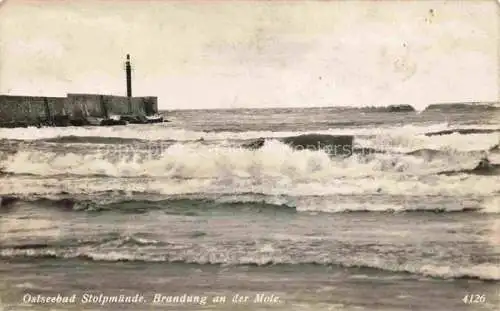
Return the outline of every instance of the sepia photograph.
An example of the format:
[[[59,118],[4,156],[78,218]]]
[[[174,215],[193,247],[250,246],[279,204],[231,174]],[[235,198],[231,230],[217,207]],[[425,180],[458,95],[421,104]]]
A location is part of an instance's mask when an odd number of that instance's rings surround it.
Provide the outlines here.
[[[500,1],[493,0],[0,0],[0,311],[144,311],[149,310],[296,311],[453,311],[500,310]]]

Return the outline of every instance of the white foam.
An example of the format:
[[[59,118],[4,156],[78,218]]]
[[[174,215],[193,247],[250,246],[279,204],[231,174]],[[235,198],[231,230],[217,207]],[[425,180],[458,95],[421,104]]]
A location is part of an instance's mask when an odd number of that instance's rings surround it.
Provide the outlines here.
[[[438,171],[472,168],[477,160],[474,156],[462,155],[428,161],[421,157],[385,154],[380,154],[365,156],[355,155],[347,159],[332,159],[321,151],[297,151],[278,141],[271,141],[258,150],[197,145],[176,144],[167,149],[157,158],[137,152],[131,155],[101,151],[88,154],[67,153],[59,154],[53,152],[30,150],[21,151],[4,159],[0,164],[4,172],[18,174],[33,174],[45,177],[43,179],[18,176],[5,176],[0,187],[0,193],[16,193],[36,190],[40,193],[62,191],[73,193],[112,190],[156,192],[163,194],[210,193],[242,193],[247,192],[294,196],[309,195],[360,194],[431,195],[490,195],[500,192],[500,176],[480,176],[461,174],[454,176],[434,175]],[[55,177],[62,174],[74,174],[82,177]],[[91,175],[106,175],[115,178],[92,178]]]
[[[380,150],[398,152],[408,152],[420,149],[427,149],[440,150],[452,154],[458,151],[464,152],[469,151],[487,150],[493,146],[500,143],[500,133],[474,134],[463,135],[456,133],[446,135],[426,136],[422,134],[413,134],[396,131],[394,132],[381,134],[368,138],[356,138],[355,142],[362,147],[368,147]]]
[[[278,141],[269,141],[259,150],[213,146],[175,144],[164,150],[159,158],[147,150],[118,149],[112,146],[111,150],[96,150],[90,153],[69,153],[63,154],[42,150],[22,150],[0,162],[0,166],[6,172],[18,174],[35,174],[43,176],[61,174],[96,175],[104,175],[120,177],[135,176],[193,178],[221,178],[228,177],[251,178],[285,177],[295,180],[327,181],[333,178],[348,177],[356,178],[373,176],[377,177],[383,174],[404,172],[408,174],[421,175],[439,171],[472,167],[477,161],[476,157],[466,155],[439,159],[430,162],[421,157],[385,154],[381,154],[366,156],[356,155],[344,160],[332,159],[325,153],[321,151],[295,150]]]
[[[484,201],[483,204],[482,208],[482,212],[487,213],[500,213],[500,196],[495,196],[497,197],[490,198]]]
[[[319,181],[307,180],[295,180],[283,176],[274,178],[257,178],[245,179],[228,177],[224,178],[191,179],[135,178],[122,179],[69,177],[47,177],[42,180],[38,178],[27,178],[11,177],[5,178],[0,186],[0,193],[16,195],[47,194],[56,194],[63,191],[75,195],[96,193],[106,191],[145,192],[168,196],[193,194],[216,195],[231,195],[243,193],[256,193],[278,198],[271,203],[280,203],[295,206],[300,210],[306,203],[290,199],[284,199],[280,196],[296,197],[307,196],[364,195],[427,196],[490,196],[500,192],[500,181],[499,177],[463,176],[451,177],[435,176],[431,179],[409,178],[405,180],[389,176],[382,176],[377,178],[335,179]],[[317,202],[317,210],[328,211],[333,208]],[[372,208],[366,205],[360,205],[355,209],[364,210]],[[388,205],[396,212],[401,207]],[[461,204],[457,203],[458,210]]]
[[[426,265],[419,268],[417,272],[419,272],[425,275],[430,276],[446,278],[474,277],[481,279],[496,280],[500,280],[500,266],[492,264],[486,263],[478,264],[472,267],[452,267],[448,266]],[[411,272],[416,272],[414,271],[408,271]]]
[[[37,128],[33,127],[27,128],[0,128],[0,138],[9,139],[35,140],[40,139],[54,138],[64,136],[78,136],[128,138],[150,140],[176,140],[181,141],[201,139],[210,140],[241,139],[249,139],[263,137],[278,137],[293,136],[308,133],[315,133],[335,135],[381,135],[381,136],[393,134],[410,136],[423,134],[429,132],[452,129],[457,127],[449,127],[449,123],[443,123],[428,125],[414,125],[412,124],[400,126],[375,127],[357,128],[334,128],[318,131],[293,131],[281,132],[277,131],[217,132],[211,132],[193,131],[176,128],[169,123],[161,123],[163,124],[141,125],[132,125],[112,127],[67,127],[59,128],[55,127]],[[458,127],[463,129],[470,128],[495,129],[499,127],[492,125],[466,125]]]
[[[117,261],[121,260],[158,262],[171,261],[202,264],[212,264],[241,265],[250,264],[265,265],[270,263],[279,264],[297,264],[304,263],[331,264],[338,264],[348,267],[362,267],[373,268],[395,272],[408,272],[414,274],[446,279],[467,278],[476,278],[486,280],[500,280],[500,267],[492,263],[485,263],[472,265],[441,265],[430,262],[416,262],[398,263],[378,256],[372,257],[341,257],[336,259],[324,252],[307,254],[308,256],[298,257],[287,254],[280,250],[267,246],[253,250],[222,250],[209,245],[204,247],[191,249],[183,247],[177,250],[171,249],[168,256],[160,253],[145,254],[136,252],[132,250],[95,250],[82,248],[78,250],[68,251],[45,249],[41,250],[33,249],[0,249],[0,256],[4,257],[23,256],[33,257],[42,256],[54,256],[66,258],[73,258],[79,256],[84,256],[99,261]]]
[[[344,258],[340,259],[342,264],[348,267],[367,267],[380,269],[388,271],[399,272],[408,272],[414,274],[418,274],[426,276],[443,278],[444,279],[469,278],[477,278],[485,280],[500,280],[500,266],[490,263],[476,264],[472,266],[463,264],[459,265],[441,265],[432,263],[412,262],[408,262],[403,264],[395,263],[391,260],[385,260],[375,257],[373,258]]]

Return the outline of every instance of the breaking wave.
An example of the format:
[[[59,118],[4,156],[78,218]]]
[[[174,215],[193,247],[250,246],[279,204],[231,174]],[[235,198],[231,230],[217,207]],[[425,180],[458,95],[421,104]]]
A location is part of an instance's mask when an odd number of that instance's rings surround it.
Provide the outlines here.
[[[225,175],[244,177],[272,175],[282,175],[294,178],[307,178],[313,175],[327,177],[347,177],[362,174],[366,176],[372,176],[379,172],[404,172],[418,175],[435,173],[441,170],[463,169],[473,166],[480,156],[487,152],[493,144],[489,141],[484,142],[480,149],[462,151],[448,148],[436,149],[428,148],[399,153],[391,148],[372,149],[373,144],[359,139],[357,143],[363,146],[355,148],[351,157],[344,160],[332,159],[329,153],[321,149],[297,149],[277,140],[266,140],[258,150],[225,145],[181,144],[125,145],[115,144],[95,147],[83,146],[76,149],[66,148],[28,146],[13,152],[0,153],[0,168],[3,173],[18,174],[27,174],[43,176],[64,175],[129,177],[136,176],[196,178],[212,178]]]
[[[83,136],[69,135],[67,136],[62,136],[47,138],[43,138],[39,140],[43,142],[62,143],[86,143],[93,144],[91,143],[100,144],[126,143],[134,143],[147,142],[143,139],[131,138],[113,137],[91,136]]]
[[[402,263],[390,259],[376,258],[365,258],[352,256],[331,258],[325,254],[311,254],[307,256],[295,256],[284,254],[277,254],[271,246],[258,250],[251,250],[245,253],[216,250],[210,251],[206,249],[191,249],[178,245],[170,245],[170,251],[166,254],[160,251],[155,253],[151,247],[161,242],[153,240],[128,238],[124,240],[112,241],[114,245],[127,246],[123,249],[117,249],[113,251],[101,251],[97,249],[62,249],[40,245],[33,248],[26,247],[4,248],[0,249],[0,258],[17,258],[21,257],[34,258],[57,258],[115,262],[124,261],[158,263],[164,262],[182,264],[215,265],[233,266],[237,265],[254,266],[277,266],[284,265],[288,266],[307,265],[333,266],[358,269],[373,269],[397,273],[406,273],[442,279],[477,279],[485,281],[500,281],[500,267],[492,263],[484,263],[471,266],[429,264],[414,262]],[[133,251],[131,247],[149,247],[147,252]]]
[[[471,198],[460,198],[462,204],[455,204],[457,197],[453,196],[445,197],[427,196],[423,205],[421,202],[423,197],[413,197],[382,195],[368,197],[344,195],[338,196],[290,196],[280,195],[272,196],[260,194],[246,193],[227,195],[220,194],[214,195],[203,194],[166,197],[153,194],[142,193],[134,193],[124,199],[124,193],[105,192],[100,194],[95,193],[87,197],[73,198],[65,194],[49,197],[34,195],[22,197],[10,196],[0,196],[0,208],[7,210],[18,204],[27,204],[38,208],[55,208],[70,211],[101,212],[109,211],[127,213],[142,213],[157,210],[162,210],[166,213],[180,215],[194,215],[211,211],[215,209],[221,209],[233,212],[238,211],[252,213],[278,212],[282,213],[293,212],[350,213],[455,213],[467,212],[500,213],[497,197]]]
[[[487,134],[491,133],[500,132],[500,128],[492,129],[467,128],[467,129],[456,128],[456,129],[443,130],[441,131],[435,132],[431,132],[424,134],[427,136],[445,135],[456,134],[466,135],[471,134]]]
[[[312,133],[328,135],[352,135],[356,136],[377,135],[385,136],[402,135],[409,137],[434,132],[454,130],[466,130],[493,131],[498,130],[498,126],[492,125],[464,125],[451,127],[447,122],[435,124],[410,124],[391,126],[384,126],[380,124],[370,127],[340,127],[336,126],[328,129],[297,131],[237,131],[225,130],[215,131],[211,130],[201,131],[195,131],[175,128],[168,124],[136,125],[130,125],[122,127],[75,127],[55,128],[51,127],[43,128],[0,128],[0,139],[21,140],[29,141],[51,139],[55,142],[71,142],[79,137],[83,140],[93,137],[116,138],[152,141],[170,140],[175,141],[192,141],[200,139],[209,140],[221,140],[234,139],[239,140],[254,139],[262,137],[270,138],[275,137],[286,137]]]

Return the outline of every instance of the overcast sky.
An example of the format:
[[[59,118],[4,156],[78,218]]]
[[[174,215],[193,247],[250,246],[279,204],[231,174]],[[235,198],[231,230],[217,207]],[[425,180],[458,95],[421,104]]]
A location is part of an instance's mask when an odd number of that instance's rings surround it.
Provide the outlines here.
[[[194,108],[350,106],[408,104],[421,108],[435,102],[498,101],[500,97],[499,84],[499,7],[496,1],[232,1],[96,1],[92,0],[42,1],[4,0],[0,7],[0,93],[54,96],[63,96],[68,92],[126,95],[124,60],[126,53],[131,53],[133,65],[133,95],[158,96],[160,109]]]

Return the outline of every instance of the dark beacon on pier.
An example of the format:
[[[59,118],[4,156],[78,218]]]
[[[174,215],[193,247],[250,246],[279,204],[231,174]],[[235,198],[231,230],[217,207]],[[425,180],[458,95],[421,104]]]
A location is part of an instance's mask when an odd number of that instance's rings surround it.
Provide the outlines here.
[[[18,95],[0,95],[0,127],[9,128],[35,126],[39,127],[46,126],[110,126],[115,125],[161,123],[165,121],[162,115],[158,115],[158,98],[153,96],[137,97],[132,97],[132,68],[129,54],[127,54],[125,65],[127,96],[121,96],[102,94],[72,93],[64,97],[38,97]]]

